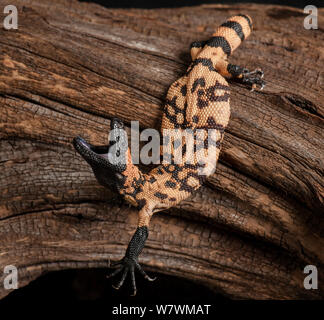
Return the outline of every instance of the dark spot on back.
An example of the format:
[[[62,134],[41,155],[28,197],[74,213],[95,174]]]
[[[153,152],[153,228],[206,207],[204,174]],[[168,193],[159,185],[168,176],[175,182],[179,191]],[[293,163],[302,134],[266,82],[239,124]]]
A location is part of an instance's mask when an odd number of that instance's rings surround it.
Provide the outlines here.
[[[157,181],[155,177],[151,177],[148,181],[149,183],[153,183]]]
[[[157,192],[153,195],[156,196],[158,198],[159,198],[163,200],[169,197],[168,196],[168,195],[158,192]]]
[[[192,120],[194,123],[198,123],[199,119],[200,118],[196,115],[192,117]]]
[[[182,89],[180,90],[182,95],[185,96],[186,96],[187,92],[187,87],[188,86],[184,85],[180,88]]]
[[[176,187],[176,183],[171,181],[166,181],[165,184],[166,187],[171,188],[175,188]]]

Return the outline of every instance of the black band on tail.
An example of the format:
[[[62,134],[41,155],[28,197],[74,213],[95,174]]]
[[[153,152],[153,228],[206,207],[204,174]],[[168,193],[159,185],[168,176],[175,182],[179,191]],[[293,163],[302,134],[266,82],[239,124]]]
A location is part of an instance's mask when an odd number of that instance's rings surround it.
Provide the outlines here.
[[[251,31],[252,29],[252,23],[248,16],[247,16],[243,14],[239,14],[236,16],[240,16],[246,19],[249,25],[250,29]]]
[[[231,53],[231,49],[230,45],[226,39],[224,37],[220,36],[213,36],[207,43],[207,45],[211,47],[220,47],[223,49],[224,53],[228,55],[228,57]]]
[[[203,48],[205,45],[207,41],[195,41],[191,43],[190,48]]]
[[[227,21],[221,25],[221,27],[225,27],[233,29],[241,40],[242,42],[245,38],[242,27],[238,22],[232,21]]]

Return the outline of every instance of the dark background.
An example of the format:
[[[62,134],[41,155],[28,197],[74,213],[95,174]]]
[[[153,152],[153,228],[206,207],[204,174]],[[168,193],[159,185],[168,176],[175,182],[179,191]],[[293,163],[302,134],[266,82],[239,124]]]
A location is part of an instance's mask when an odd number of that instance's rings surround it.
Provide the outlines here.
[[[153,282],[146,281],[139,273],[135,273],[138,292],[135,297],[131,296],[132,292],[131,284],[128,275],[123,286],[118,290],[112,288],[112,284],[117,284],[121,276],[121,273],[112,279],[106,279],[106,276],[113,272],[113,269],[81,269],[79,270],[67,270],[47,273],[29,284],[29,285],[17,290],[12,291],[7,297],[0,301],[0,311],[1,309],[1,303],[36,303],[44,303],[51,301],[58,304],[67,301],[75,302],[80,301],[87,301],[108,302],[112,305],[117,305],[120,303],[148,303],[152,302],[157,303],[174,303],[179,300],[184,303],[190,304],[197,303],[198,300],[205,303],[217,300],[227,301],[228,299],[222,295],[218,294],[199,284],[185,279],[150,272],[146,270],[149,275],[158,278]]]
[[[0,308],[6,305],[26,303],[36,306],[43,303],[51,301],[51,304],[56,304],[79,301],[99,301],[107,303],[109,305],[117,305],[120,303],[173,303],[181,303],[181,302],[194,304],[201,303],[205,304],[209,302],[220,304],[228,303],[229,299],[220,293],[216,293],[197,283],[184,279],[158,274],[153,274],[159,278],[153,283],[145,281],[140,275],[136,276],[138,291],[137,297],[130,297],[131,289],[128,282],[118,291],[112,289],[111,284],[117,282],[119,278],[106,280],[105,276],[111,272],[110,270],[98,269],[88,269],[86,270],[68,270],[48,273],[34,281],[29,285],[18,290],[15,290],[0,302]],[[319,7],[324,7],[324,1],[320,0],[300,1],[275,0],[243,1],[213,1],[207,0],[203,1],[183,0],[185,1],[165,0],[167,1],[155,0],[148,1],[140,0],[120,0],[116,1],[102,0],[96,0],[92,1],[80,0],[82,2],[94,2],[109,8],[169,8],[185,6],[193,6],[201,4],[222,3],[226,4],[245,3],[256,3],[286,5],[302,8],[309,4]],[[107,308],[107,318],[110,318],[111,309]]]
[[[307,0],[309,1],[301,0],[244,0],[240,1],[234,0],[230,1],[226,0],[214,1],[216,0],[204,0],[206,1],[196,0],[153,0],[149,1],[145,0],[86,0],[79,0],[82,2],[94,2],[102,5],[106,7],[115,8],[168,8],[186,6],[194,6],[202,4],[210,4],[214,3],[219,4],[251,3],[268,4],[285,5],[294,7],[303,8],[307,5],[314,5],[318,7],[324,7],[324,0]]]

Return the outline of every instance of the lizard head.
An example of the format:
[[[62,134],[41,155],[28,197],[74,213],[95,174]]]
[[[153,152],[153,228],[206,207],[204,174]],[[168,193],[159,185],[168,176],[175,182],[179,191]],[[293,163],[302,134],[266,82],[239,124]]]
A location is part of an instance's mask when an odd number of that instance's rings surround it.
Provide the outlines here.
[[[109,145],[100,146],[91,144],[81,137],[79,135],[73,139],[73,145],[76,150],[86,161],[91,167],[99,183],[116,191],[118,187],[123,185],[125,177],[121,173],[126,170],[127,135],[124,129],[124,125],[121,120],[114,118],[111,122],[111,131]]]

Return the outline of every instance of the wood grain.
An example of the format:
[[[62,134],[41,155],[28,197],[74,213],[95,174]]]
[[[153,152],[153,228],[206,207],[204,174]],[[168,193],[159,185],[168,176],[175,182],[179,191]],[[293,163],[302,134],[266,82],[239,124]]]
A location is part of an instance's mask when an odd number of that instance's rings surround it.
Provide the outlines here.
[[[141,128],[159,128],[165,95],[170,84],[184,73],[190,60],[188,48],[192,40],[206,40],[216,27],[228,17],[238,13],[246,13],[254,19],[254,32],[234,54],[230,62],[251,68],[262,67],[267,85],[263,92],[251,92],[243,85],[231,82],[231,120],[226,132],[217,171],[198,192],[175,208],[156,215],[152,220],[149,239],[140,259],[146,269],[196,280],[232,298],[277,299],[318,299],[324,297],[323,289],[306,291],[303,286],[303,268],[310,263],[318,267],[319,279],[323,278],[324,250],[323,229],[323,119],[324,115],[323,68],[324,58],[323,9],[319,9],[319,30],[303,29],[303,10],[288,7],[257,5],[210,5],[172,9],[107,9],[98,5],[73,1],[26,1],[16,1],[19,12],[19,30],[0,30],[0,275],[5,265],[12,264],[19,268],[19,285],[24,286],[44,272],[72,268],[108,266],[108,259],[116,260],[121,257],[136,226],[136,211],[118,200],[114,194],[98,185],[89,167],[75,152],[71,143],[73,137],[80,134],[94,143],[106,143],[110,118],[117,115],[129,125],[131,120],[139,120]],[[0,298],[10,293],[0,285]],[[0,9],[6,4],[0,0]]]

